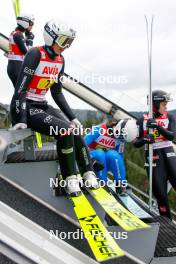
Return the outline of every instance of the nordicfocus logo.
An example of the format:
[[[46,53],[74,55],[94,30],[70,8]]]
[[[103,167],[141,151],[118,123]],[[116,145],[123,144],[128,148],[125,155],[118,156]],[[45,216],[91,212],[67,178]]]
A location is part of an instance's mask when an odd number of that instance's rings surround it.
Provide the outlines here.
[[[53,239],[69,240],[70,239],[78,240],[91,237],[89,232],[85,232],[85,233],[80,229],[75,230],[77,231],[70,231],[66,232],[57,230],[50,230],[49,233],[51,241]],[[113,231],[115,232],[107,232],[115,238],[113,239],[119,239],[124,240],[128,238],[128,236],[127,232],[123,231],[124,232],[119,232]],[[90,219],[88,216],[87,219],[84,219],[88,222],[86,223],[91,223],[93,219],[90,215]],[[93,234],[94,234],[93,230],[92,233]],[[95,230],[95,234],[96,236],[96,232]]]
[[[49,178],[49,187],[52,188],[54,187],[55,188],[61,187],[62,188],[70,187],[74,187],[74,183],[70,183],[65,180],[61,178]],[[106,186],[111,187],[113,186],[117,188],[120,187],[125,188],[129,185],[128,184],[127,180],[116,181],[116,180],[113,181],[108,179],[108,181],[107,182],[103,180],[99,180],[99,185],[100,187],[104,187]],[[89,188],[91,187],[88,181],[84,181],[84,183],[81,177],[79,181],[80,187],[84,187]],[[76,182],[75,184],[77,184]]]

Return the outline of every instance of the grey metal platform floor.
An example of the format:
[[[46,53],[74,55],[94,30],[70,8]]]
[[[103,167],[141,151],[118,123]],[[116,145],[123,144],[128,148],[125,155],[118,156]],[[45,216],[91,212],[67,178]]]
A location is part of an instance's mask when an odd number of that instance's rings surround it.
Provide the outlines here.
[[[10,184],[6,181],[0,178],[0,200],[2,201],[14,209],[30,219],[49,231],[52,230],[58,230],[58,232],[75,232],[81,229],[76,226],[49,209],[24,193]],[[87,242],[84,238],[79,240],[71,238],[69,239],[65,238],[65,241],[91,257],[94,258],[94,257]],[[111,264],[133,264],[137,263],[131,260],[126,257],[122,257],[122,258],[110,260],[102,263]],[[12,264],[12,262],[6,264]],[[2,262],[4,264],[7,262]]]
[[[5,173],[8,179],[16,182],[18,186],[23,186],[25,177],[25,188],[28,187],[30,189],[27,191],[31,192],[32,187],[32,193],[38,196],[41,195],[40,199],[46,199],[47,205],[49,200],[52,205],[52,209],[58,210],[62,207],[67,209],[64,213],[64,218],[68,216],[68,211],[69,210],[69,214],[74,224],[77,224],[76,218],[73,211],[72,207],[69,202],[65,199],[61,200],[60,197],[52,197],[52,190],[48,188],[49,181],[48,183],[47,179],[54,176],[57,169],[57,164],[55,161],[41,162],[41,160],[57,159],[56,152],[54,151],[49,151],[49,156],[46,152],[42,154],[39,150],[38,153],[38,161],[40,158],[40,162],[23,163],[18,163],[18,171],[16,175],[14,175],[16,166],[15,163],[11,164],[9,158],[7,163],[0,168],[0,173]],[[170,225],[170,221],[167,222],[168,226],[169,234],[166,235],[165,225],[162,218],[158,217],[158,219],[155,219],[154,222],[158,221],[162,224],[162,228],[159,235],[155,252],[155,256],[167,256],[165,248],[169,247],[167,246],[172,247],[176,246],[176,239],[171,239],[176,231],[175,225]],[[94,200],[90,196],[91,201],[96,207],[96,211],[99,210],[98,212],[101,216],[102,219],[104,219],[104,211],[98,206]],[[46,172],[49,177],[42,177],[42,175],[39,176],[41,169],[42,165],[42,170]],[[8,174],[8,165],[14,167],[13,174],[13,178],[10,172]],[[24,156],[20,154],[17,162],[20,162]],[[35,178],[35,177],[39,178],[35,184]],[[14,156],[15,158],[14,154],[10,156],[13,160]],[[29,167],[27,171],[25,164]],[[34,183],[31,187],[31,182],[34,182]],[[39,189],[42,190],[39,195]],[[175,254],[170,254],[171,257]],[[59,207],[63,204],[64,206]]]
[[[17,264],[17,263],[7,257],[0,253],[0,263],[3,264]]]

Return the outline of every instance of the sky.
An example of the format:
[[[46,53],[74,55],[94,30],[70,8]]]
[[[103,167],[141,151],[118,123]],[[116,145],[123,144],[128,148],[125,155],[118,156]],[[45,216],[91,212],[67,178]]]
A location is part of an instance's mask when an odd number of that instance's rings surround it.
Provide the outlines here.
[[[83,0],[63,0],[65,1],[55,0],[46,1],[38,0],[21,0],[21,12],[26,13],[33,13],[35,17],[35,23],[33,31],[35,37],[34,42],[34,46],[43,45],[43,26],[49,20],[55,18],[60,21],[68,23],[77,30],[77,35],[71,47],[63,52],[66,62],[65,72],[71,75],[89,86],[97,92],[128,110],[139,111],[147,109],[146,99],[148,92],[148,67],[147,46],[146,27],[144,15],[150,20],[152,13],[154,16],[153,40],[152,75],[152,88],[165,90],[173,95],[173,101],[168,105],[168,109],[175,109],[176,103],[176,18],[175,14],[176,6],[176,1],[168,0],[120,0]],[[1,13],[0,18],[0,32],[8,36],[15,27],[16,23],[11,0],[0,0]],[[9,103],[13,94],[13,87],[6,73],[7,63],[7,59],[0,50],[0,72],[1,88],[0,102],[5,103]],[[72,108],[91,109],[89,105],[67,92],[64,92],[69,103]],[[47,99],[50,104],[55,105],[49,93],[47,93]]]

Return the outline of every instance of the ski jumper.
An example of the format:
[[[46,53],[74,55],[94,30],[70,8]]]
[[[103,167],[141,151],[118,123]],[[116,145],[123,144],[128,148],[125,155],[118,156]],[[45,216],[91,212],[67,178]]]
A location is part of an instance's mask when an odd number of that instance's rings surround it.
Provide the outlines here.
[[[100,125],[93,127],[92,131],[85,136],[84,138],[90,150],[91,157],[94,158],[99,161],[104,165],[104,169],[101,171],[97,171],[96,173],[99,178],[99,179],[103,180],[107,183],[107,173],[108,171],[112,172],[114,178],[117,182],[120,181],[126,180],[126,172],[123,155],[124,150],[125,146],[125,142],[124,141],[114,137],[113,135],[109,135],[107,125],[104,123]],[[112,128],[109,128],[109,131],[113,132]]]
[[[162,115],[161,115],[155,119],[157,123],[160,127],[160,129],[154,129],[154,133],[155,143],[153,143],[153,162],[157,165],[153,169],[153,193],[157,200],[158,206],[159,211],[161,215],[171,218],[170,210],[169,206],[167,190],[167,182],[169,181],[176,191],[176,155],[174,151],[173,146],[172,140],[173,140],[176,133],[176,124],[174,116],[166,112]],[[146,125],[149,118],[147,114],[146,114],[136,122],[139,126],[139,136],[134,144],[137,148],[145,145],[145,155],[146,163],[149,164],[148,144],[146,144],[145,137],[148,133]],[[147,172],[149,177],[149,171],[147,166]]]
[[[18,123],[25,123],[36,132],[55,137],[57,141],[57,147],[58,157],[60,164],[61,173],[64,178],[70,175],[76,175],[77,171],[75,161],[76,158],[81,175],[82,173],[93,170],[89,154],[88,149],[81,135],[74,135],[71,133],[63,136],[60,131],[61,128],[68,130],[71,126],[71,122],[75,117],[62,92],[62,85],[60,79],[64,72],[64,60],[63,56],[56,56],[50,48],[46,46],[41,47],[36,47],[29,50],[25,57],[19,76],[15,89],[15,92],[11,102],[11,114],[15,124]],[[49,105],[45,99],[45,96],[49,89],[55,102],[62,111],[60,112]],[[51,135],[51,128],[59,133]]]

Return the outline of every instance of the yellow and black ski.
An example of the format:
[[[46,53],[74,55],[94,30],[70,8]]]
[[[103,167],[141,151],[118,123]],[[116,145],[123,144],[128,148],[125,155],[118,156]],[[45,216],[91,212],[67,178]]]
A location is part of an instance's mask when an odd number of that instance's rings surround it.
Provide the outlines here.
[[[88,242],[97,261],[104,261],[112,258],[121,257],[125,255],[124,251],[120,248],[113,238],[109,233],[91,205],[84,194],[81,195],[77,197],[70,197],[71,202],[72,201],[75,213],[79,221],[81,227]]]
[[[20,0],[12,0],[14,10],[16,18],[17,17],[20,15]]]
[[[110,217],[126,231],[132,231],[143,228],[147,228],[150,227],[136,216],[130,212],[119,203],[111,194],[107,192],[104,188],[100,187],[99,189],[93,190],[88,189],[89,192],[103,208]]]

